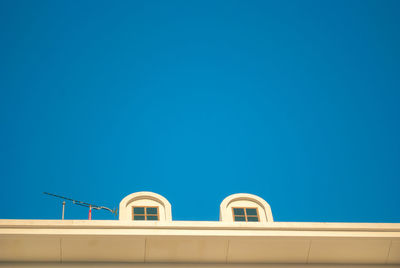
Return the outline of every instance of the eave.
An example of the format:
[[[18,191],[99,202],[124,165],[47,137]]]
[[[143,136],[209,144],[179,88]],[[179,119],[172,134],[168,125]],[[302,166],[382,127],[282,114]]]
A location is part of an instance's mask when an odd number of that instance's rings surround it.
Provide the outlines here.
[[[380,223],[291,223],[277,222],[260,224],[251,223],[195,222],[191,221],[151,222],[64,220],[0,220],[0,262],[55,262],[59,263],[84,262],[156,263],[218,263],[223,264],[244,263],[248,264],[263,263],[285,264],[289,263],[302,264],[400,264],[400,224]]]

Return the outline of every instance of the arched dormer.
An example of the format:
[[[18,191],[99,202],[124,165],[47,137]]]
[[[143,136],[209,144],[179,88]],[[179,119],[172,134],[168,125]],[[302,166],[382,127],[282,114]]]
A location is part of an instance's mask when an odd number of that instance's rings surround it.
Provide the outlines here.
[[[273,222],[273,218],[271,209],[268,203],[263,199],[255,195],[242,193],[234,194],[227,197],[223,200],[220,206],[220,221],[229,222],[259,222],[264,223],[269,222]]]
[[[119,211],[119,220],[136,221],[163,221],[163,222],[172,220],[171,205],[167,199],[160,195],[152,192],[137,192],[131,194],[127,196],[120,202]]]

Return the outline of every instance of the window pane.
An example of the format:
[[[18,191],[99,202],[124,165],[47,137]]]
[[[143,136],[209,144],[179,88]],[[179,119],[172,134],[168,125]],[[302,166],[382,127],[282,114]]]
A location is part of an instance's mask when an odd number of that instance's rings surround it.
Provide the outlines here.
[[[244,209],[242,208],[234,208],[233,211],[234,209],[234,213],[235,217],[237,215],[244,215]]]
[[[157,212],[158,208],[156,207],[150,207],[146,208],[147,215],[148,214],[153,214],[157,215]]]
[[[246,208],[246,211],[247,215],[252,215],[257,216],[257,212],[256,208]]]
[[[145,214],[144,211],[144,207],[134,207],[134,214]]]
[[[135,220],[145,220],[145,216],[136,216],[135,214],[134,219]]]
[[[259,222],[258,217],[250,216],[247,218],[248,222],[258,222],[258,220]]]
[[[244,216],[236,216],[235,219],[235,221],[239,222],[243,222],[246,221]]]
[[[158,220],[158,216],[147,216],[147,220]]]

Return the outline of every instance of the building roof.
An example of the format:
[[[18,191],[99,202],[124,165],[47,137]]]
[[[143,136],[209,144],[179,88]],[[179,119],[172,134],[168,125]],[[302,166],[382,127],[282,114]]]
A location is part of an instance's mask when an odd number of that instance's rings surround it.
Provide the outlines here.
[[[124,263],[186,263],[209,264],[296,264],[300,265],[317,264],[358,264],[395,265],[400,264],[400,223],[318,223],[274,222],[270,206],[263,198],[249,194],[233,194],[224,199],[220,206],[220,221],[212,222],[202,221],[173,221],[171,205],[166,198],[151,192],[139,192],[128,195],[120,202],[119,220],[0,220],[0,262],[58,263],[95,262]]]
[[[174,221],[170,222],[100,221],[74,220],[0,220],[0,262],[26,261],[39,262],[121,262],[152,263],[157,262],[174,263],[288,263],[309,264],[313,263],[336,264],[400,264],[400,224],[394,223],[299,223],[275,222],[260,224],[255,223]]]

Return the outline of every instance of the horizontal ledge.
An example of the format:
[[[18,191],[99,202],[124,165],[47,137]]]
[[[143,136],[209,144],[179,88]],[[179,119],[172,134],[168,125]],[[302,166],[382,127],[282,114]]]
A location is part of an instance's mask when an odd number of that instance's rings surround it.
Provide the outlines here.
[[[256,230],[287,231],[356,231],[389,232],[400,232],[400,223],[331,223],[285,222],[259,223],[220,222],[202,221],[182,221],[160,222],[141,222],[110,220],[22,220],[0,220],[0,230],[6,228],[11,228],[16,229],[21,228],[26,229],[30,228],[37,229],[163,229],[196,230]]]
[[[29,229],[2,228],[0,231],[0,237],[13,236],[38,236],[38,235],[50,237],[110,237],[179,237],[202,238],[220,237],[221,238],[250,238],[254,239],[261,238],[280,238],[280,237],[305,239],[324,238],[372,238],[395,239],[400,239],[400,232],[377,232],[348,231],[344,232],[332,231],[287,231],[277,230],[273,231],[269,230],[187,230],[141,229],[59,229],[37,229],[27,228]]]
[[[342,267],[351,268],[398,268],[398,265],[382,265],[350,264],[346,265],[340,264],[334,265],[336,264],[207,264],[185,263],[170,263],[166,264],[156,263],[103,263],[105,262],[98,263],[94,262],[78,263],[40,262],[19,263],[13,262],[8,263],[0,263],[0,267],[9,267],[11,266],[15,268],[36,268],[47,267],[51,268],[53,267],[74,268],[78,267],[87,268],[95,268],[99,267],[104,268],[171,268],[185,268],[189,267],[198,268],[344,268]]]

